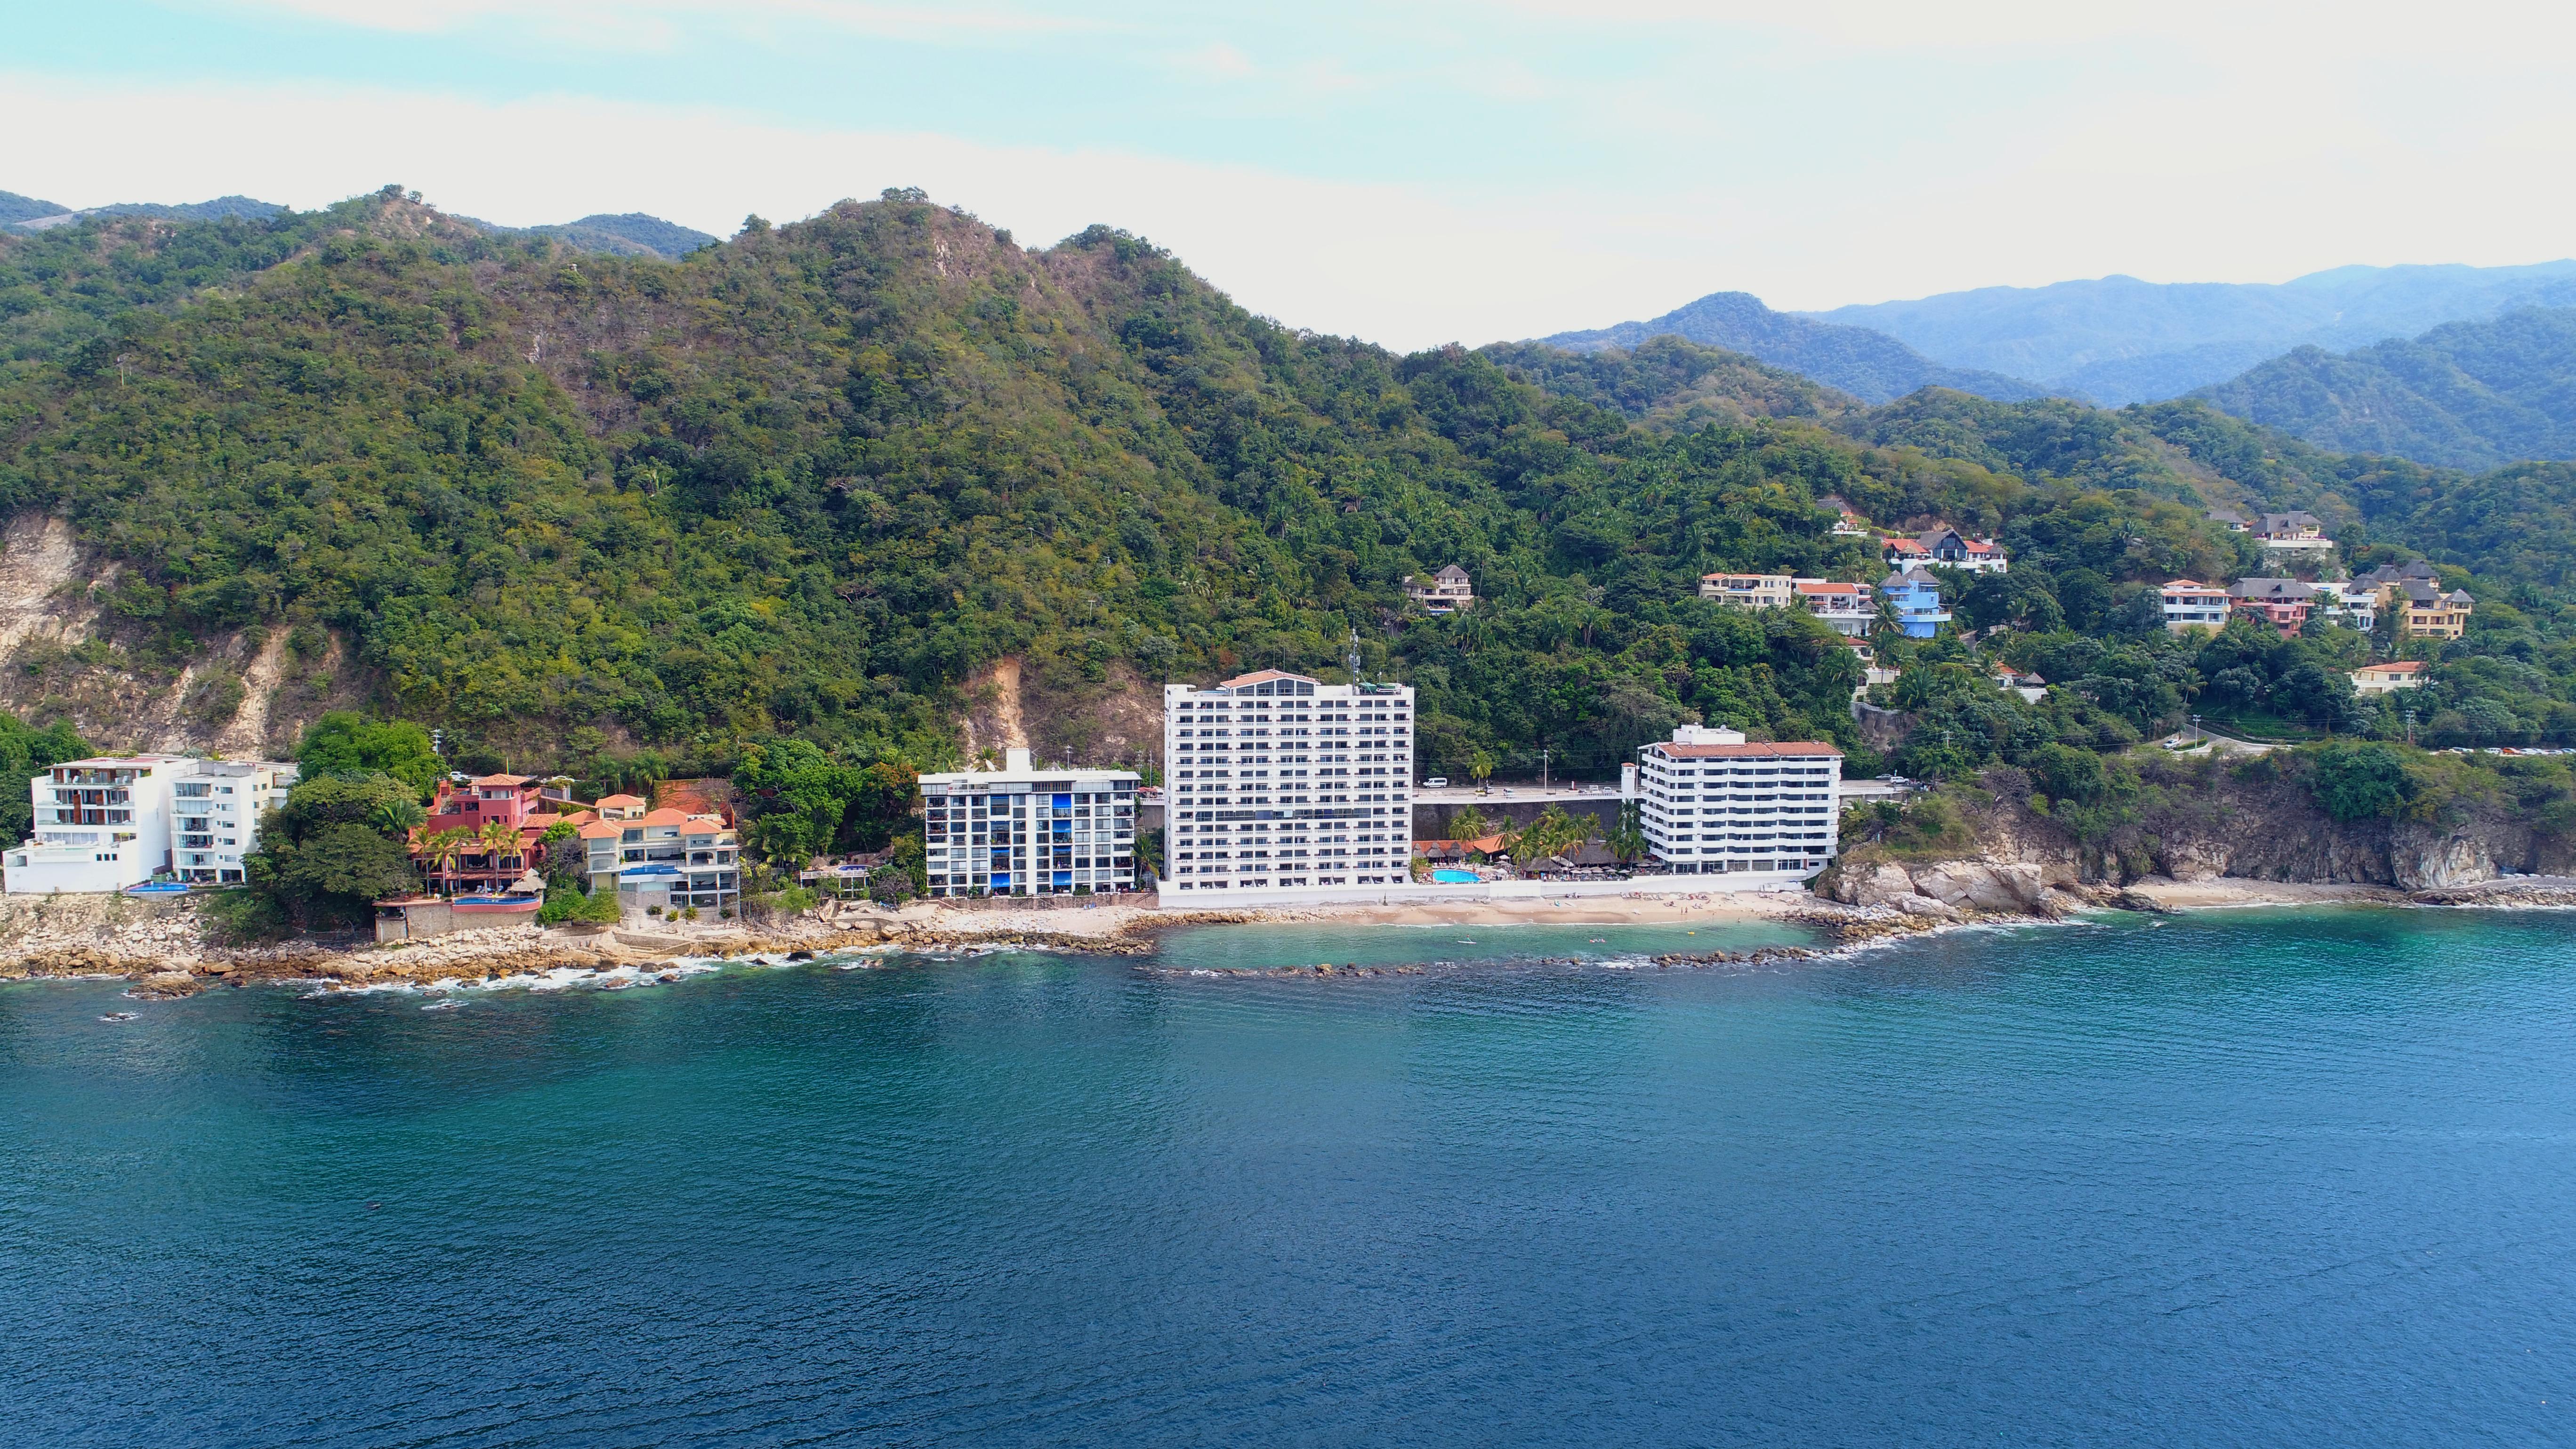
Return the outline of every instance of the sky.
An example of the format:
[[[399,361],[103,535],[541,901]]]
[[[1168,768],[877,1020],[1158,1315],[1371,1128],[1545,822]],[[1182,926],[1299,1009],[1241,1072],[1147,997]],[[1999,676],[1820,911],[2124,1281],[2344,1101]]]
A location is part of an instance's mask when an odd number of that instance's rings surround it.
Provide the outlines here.
[[[306,208],[397,182],[447,210],[513,226],[638,210],[728,236],[753,212],[780,222],[895,186],[916,186],[1037,246],[1103,222],[1162,244],[1244,305],[1289,324],[1405,348],[1522,337],[1655,315],[1712,291],[1741,290],[1796,310],[2121,273],[2158,281],[2273,281],[2345,263],[2528,263],[2576,254],[2576,87],[2566,84],[2576,8],[2457,0],[2429,13],[2420,4],[1849,0],[1327,0],[1231,6],[1210,0],[890,0],[0,0],[0,187],[75,206],[240,193]]]

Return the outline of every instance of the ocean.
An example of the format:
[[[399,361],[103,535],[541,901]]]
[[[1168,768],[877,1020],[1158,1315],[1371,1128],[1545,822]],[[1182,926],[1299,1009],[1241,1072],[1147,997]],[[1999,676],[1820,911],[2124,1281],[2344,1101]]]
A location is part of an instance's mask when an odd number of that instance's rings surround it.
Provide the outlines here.
[[[652,988],[423,994],[250,988],[137,1004],[110,981],[0,986],[0,1442],[12,1445],[2559,1445],[2576,1429],[2576,916],[2340,907],[1950,933],[1817,961],[1660,970],[1648,958],[1794,939],[1794,927],[1221,928],[1174,933],[1146,960],[1034,954],[731,968]],[[1423,973],[1289,978],[1245,973],[1321,960]]]

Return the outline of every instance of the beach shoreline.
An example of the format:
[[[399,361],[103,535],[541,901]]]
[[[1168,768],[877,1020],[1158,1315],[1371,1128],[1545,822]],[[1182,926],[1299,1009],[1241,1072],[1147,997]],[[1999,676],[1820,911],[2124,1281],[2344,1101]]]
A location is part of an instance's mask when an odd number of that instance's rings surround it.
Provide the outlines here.
[[[583,972],[626,979],[711,960],[801,960],[868,952],[903,954],[985,953],[1014,947],[1113,956],[1152,956],[1165,932],[1205,926],[1359,925],[1452,930],[1533,926],[1717,926],[1766,922],[1799,925],[1816,934],[1818,946],[1762,948],[1766,954],[1816,956],[1973,925],[2031,924],[2048,917],[1967,911],[1943,920],[1886,906],[1849,906],[1802,891],[1554,897],[1466,902],[1345,903],[1162,910],[1146,904],[1117,902],[1070,908],[912,903],[900,909],[842,904],[774,925],[675,923],[650,929],[510,927],[393,944],[293,942],[241,949],[212,945],[187,902],[118,903],[108,898],[38,898],[0,910],[0,980],[127,978],[136,997],[179,996],[218,986],[297,982],[333,989],[524,980]],[[2411,893],[2370,885],[2150,877],[2119,889],[2097,889],[2088,910],[2196,911],[2362,904],[2515,908],[2576,907],[2576,879],[2508,877],[2474,886]],[[1743,959],[1720,951],[1706,959]]]

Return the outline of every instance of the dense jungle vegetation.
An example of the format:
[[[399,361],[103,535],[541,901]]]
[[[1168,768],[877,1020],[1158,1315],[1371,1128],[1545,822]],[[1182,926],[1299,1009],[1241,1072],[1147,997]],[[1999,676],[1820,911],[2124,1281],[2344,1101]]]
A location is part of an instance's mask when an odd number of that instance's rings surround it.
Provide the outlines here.
[[[1548,749],[1560,770],[1598,774],[1686,718],[1844,744],[1864,772],[1881,766],[1847,709],[1859,664],[1814,620],[1728,612],[1693,595],[1701,572],[1749,568],[1876,580],[1876,551],[1831,535],[1830,494],[1889,527],[1944,520],[2001,537],[2015,561],[2002,579],[1949,579],[1963,624],[2001,634],[1885,646],[1908,674],[1886,699],[1922,722],[1896,762],[1921,774],[2135,739],[2196,711],[2278,730],[2387,735],[2403,723],[2352,698],[2340,673],[2372,646],[2358,637],[2176,643],[2155,627],[2153,585],[2255,570],[2251,544],[2202,518],[2211,503],[2318,511],[2364,562],[2429,555],[2480,597],[2471,638],[2441,651],[2418,734],[2465,743],[2576,739],[2576,620],[2564,607],[2572,493],[2558,464],[2468,474],[2317,450],[2187,401],[2117,411],[1926,390],[1873,410],[1760,363],[1675,340],[1579,358],[1524,346],[1401,355],[1254,317],[1143,240],[1097,227],[1040,252],[914,193],[894,193],[673,259],[575,254],[540,237],[481,234],[390,188],[322,212],[199,224],[112,217],[0,242],[0,505],[64,512],[85,542],[122,562],[102,668],[166,668],[243,627],[347,639],[383,713],[446,728],[453,748],[615,780],[667,764],[730,769],[748,747],[797,738],[836,768],[952,761],[964,681],[997,658],[1020,657],[1043,679],[1202,678],[1265,665],[1332,674],[1356,630],[1367,672],[1420,685],[1425,771],[1492,753],[1514,774]],[[1454,561],[1474,575],[1479,606],[1450,620],[1408,609],[1400,580]],[[1997,656],[2068,687],[2031,707],[1986,682]]]

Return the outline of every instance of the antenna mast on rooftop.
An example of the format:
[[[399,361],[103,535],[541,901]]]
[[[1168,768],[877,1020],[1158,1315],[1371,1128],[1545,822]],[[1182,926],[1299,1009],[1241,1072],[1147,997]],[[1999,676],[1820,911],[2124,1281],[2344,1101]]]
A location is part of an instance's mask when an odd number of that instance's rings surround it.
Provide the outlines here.
[[[1361,670],[1361,653],[1356,628],[1352,627],[1349,632],[1346,662],[1352,685],[1357,686],[1362,683]]]

